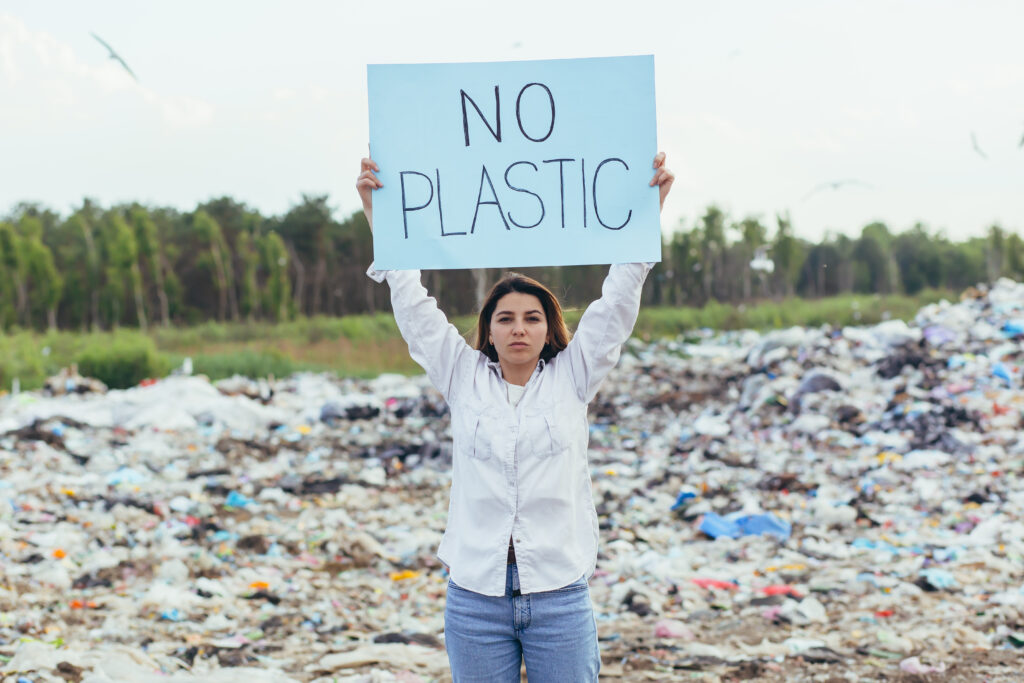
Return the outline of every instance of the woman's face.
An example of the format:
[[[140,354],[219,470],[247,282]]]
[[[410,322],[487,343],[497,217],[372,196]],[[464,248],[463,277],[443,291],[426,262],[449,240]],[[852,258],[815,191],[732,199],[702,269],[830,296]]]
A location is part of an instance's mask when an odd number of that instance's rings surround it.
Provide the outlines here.
[[[489,341],[494,346],[500,362],[517,365],[536,363],[548,338],[548,326],[543,307],[538,297],[532,294],[510,292],[499,299],[491,317]]]

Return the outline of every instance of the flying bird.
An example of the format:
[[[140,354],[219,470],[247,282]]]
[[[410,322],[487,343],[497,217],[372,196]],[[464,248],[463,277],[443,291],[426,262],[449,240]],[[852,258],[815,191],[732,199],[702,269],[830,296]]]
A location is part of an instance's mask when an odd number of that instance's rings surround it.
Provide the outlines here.
[[[108,50],[109,54],[109,58],[119,62],[120,64],[136,82],[138,82],[138,78],[123,59],[113,48],[97,35],[94,33],[90,33],[96,40]]]
[[[984,159],[988,159],[987,155],[982,151],[977,141],[975,133],[972,130],[971,137],[972,145],[975,151]]]
[[[868,188],[873,188],[873,186],[855,179],[847,179],[845,180],[841,180],[823,183],[815,187],[802,198],[803,201],[820,191],[827,189],[837,190],[844,186],[851,185],[860,186]]]

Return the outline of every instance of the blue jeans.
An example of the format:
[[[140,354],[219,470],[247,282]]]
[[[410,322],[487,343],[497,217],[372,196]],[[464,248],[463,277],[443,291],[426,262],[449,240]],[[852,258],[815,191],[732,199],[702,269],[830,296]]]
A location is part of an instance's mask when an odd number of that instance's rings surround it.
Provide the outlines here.
[[[449,580],[445,613],[445,641],[454,683],[519,683],[521,663],[524,659],[530,683],[597,682],[600,660],[595,621],[587,581],[583,579],[555,591],[518,595],[519,581],[516,564],[509,564],[507,570],[505,595],[501,597],[486,596],[464,589]]]

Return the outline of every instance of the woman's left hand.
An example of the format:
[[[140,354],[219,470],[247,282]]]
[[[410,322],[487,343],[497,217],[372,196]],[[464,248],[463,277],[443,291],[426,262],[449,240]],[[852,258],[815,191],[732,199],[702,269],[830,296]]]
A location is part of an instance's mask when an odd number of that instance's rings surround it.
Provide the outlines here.
[[[675,179],[674,174],[664,166],[666,156],[664,152],[659,152],[654,159],[653,167],[657,170],[649,185],[652,186],[658,185],[660,198],[660,208],[663,208],[665,199],[668,194]]]

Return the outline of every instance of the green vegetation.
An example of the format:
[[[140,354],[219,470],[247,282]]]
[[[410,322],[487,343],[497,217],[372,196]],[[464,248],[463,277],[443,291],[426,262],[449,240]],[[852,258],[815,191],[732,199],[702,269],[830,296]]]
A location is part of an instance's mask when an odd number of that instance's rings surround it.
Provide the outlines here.
[[[215,380],[237,374],[249,377],[284,377],[301,370],[328,369],[326,368],[316,368],[310,364],[297,362],[282,352],[277,350],[261,351],[249,349],[242,349],[236,352],[200,353],[194,358],[193,369],[195,373],[204,374]]]
[[[17,330],[9,334],[0,334],[0,390],[9,390],[16,378],[25,389],[41,387],[46,378],[55,374],[62,368],[77,364],[82,375],[98,378],[112,388],[132,387],[145,378],[165,376],[171,369],[172,357],[159,351],[153,339],[136,331],[128,330],[106,333],[80,333],[52,331],[41,334],[29,331]]]
[[[144,377],[162,375],[191,356],[194,369],[215,379],[237,373],[282,376],[300,370],[331,370],[345,376],[371,376],[387,371],[417,373],[391,315],[388,287],[370,282],[364,273],[372,258],[371,233],[362,212],[338,221],[325,196],[305,196],[282,216],[265,216],[227,197],[207,201],[190,212],[131,204],[103,208],[87,199],[67,217],[35,204],[20,204],[0,220],[0,391],[18,379],[24,388],[37,387],[63,367],[78,362],[82,373],[97,376],[112,386],[131,386]],[[858,237],[829,234],[817,244],[798,237],[787,215],[776,215],[773,228],[756,216],[733,218],[712,204],[692,225],[681,224],[663,239],[663,259],[647,277],[636,334],[645,338],[672,336],[691,330],[870,324],[885,316],[909,318],[925,303],[1004,276],[1024,280],[1024,241],[1016,232],[991,224],[983,236],[956,242],[920,224],[896,233],[883,223],[865,225]],[[461,332],[472,334],[480,293],[503,273],[496,269],[425,271],[424,283]],[[606,266],[523,268],[560,296],[572,326],[585,306],[599,296]]]
[[[342,376],[371,377],[383,372],[414,373],[421,371],[410,358],[390,313],[335,318],[317,317],[280,323],[208,323],[186,328],[152,328],[147,335],[131,329],[114,333],[36,332],[18,331],[0,335],[0,390],[9,390],[15,377],[24,389],[36,388],[63,367],[77,362],[82,374],[97,377],[112,387],[130,387],[147,377],[163,376],[179,365],[186,356],[193,358],[193,370],[215,380],[233,375],[284,377],[299,370],[332,371]],[[797,298],[746,305],[711,303],[703,307],[645,307],[641,311],[634,335],[647,339],[679,336],[700,328],[765,330],[796,325],[844,325],[877,323],[885,317],[911,319],[922,305],[953,296],[948,292],[927,289],[916,296],[848,295],[811,300]],[[476,318],[463,315],[452,320],[460,331],[470,336]],[[565,315],[571,327],[577,324],[582,311],[571,310]]]
[[[128,327],[153,334],[159,349],[172,326],[192,329],[194,345],[256,339],[274,324],[284,325],[286,339],[312,342],[343,338],[356,342],[394,337],[388,288],[372,283],[364,274],[373,257],[370,231],[362,212],[337,220],[326,196],[305,196],[282,216],[267,217],[227,197],[207,201],[190,212],[131,204],[102,208],[87,199],[66,218],[40,205],[20,204],[0,220],[0,329],[106,331]],[[957,242],[919,223],[897,233],[879,221],[863,227],[858,236],[828,234],[817,244],[797,236],[789,217],[782,213],[769,222],[757,216],[734,218],[712,204],[691,224],[681,223],[663,238],[662,261],[653,268],[643,292],[643,306],[701,309],[687,320],[708,321],[716,326],[738,324],[772,325],[788,319],[829,320],[842,311],[825,311],[819,319],[789,312],[789,305],[763,310],[762,320],[741,308],[763,301],[852,296],[918,296],[930,289],[956,291],[1005,276],[1024,280],[1024,239],[1014,231],[990,224],[983,236]],[[497,269],[426,271],[423,280],[444,311],[456,316],[471,315],[477,308],[479,295],[503,273]],[[555,291],[568,308],[582,307],[599,295],[606,266],[524,268]],[[370,315],[374,323],[352,323],[352,315]]]
[[[847,295],[811,300],[796,297],[776,302],[762,302],[755,305],[711,303],[702,308],[671,308],[661,307],[641,309],[634,335],[646,338],[667,337],[702,328],[721,330],[754,329],[759,330],[777,329],[796,325],[815,327],[827,324],[835,327],[876,324],[887,318],[912,319],[921,306],[954,296],[949,292],[931,289],[920,292],[917,296],[893,295]]]
[[[91,335],[85,348],[77,354],[76,360],[80,373],[85,376],[99,379],[111,388],[129,388],[148,378],[159,377],[167,374],[170,370],[169,360],[157,352],[156,345],[152,339],[139,333],[128,332],[116,334]]]

